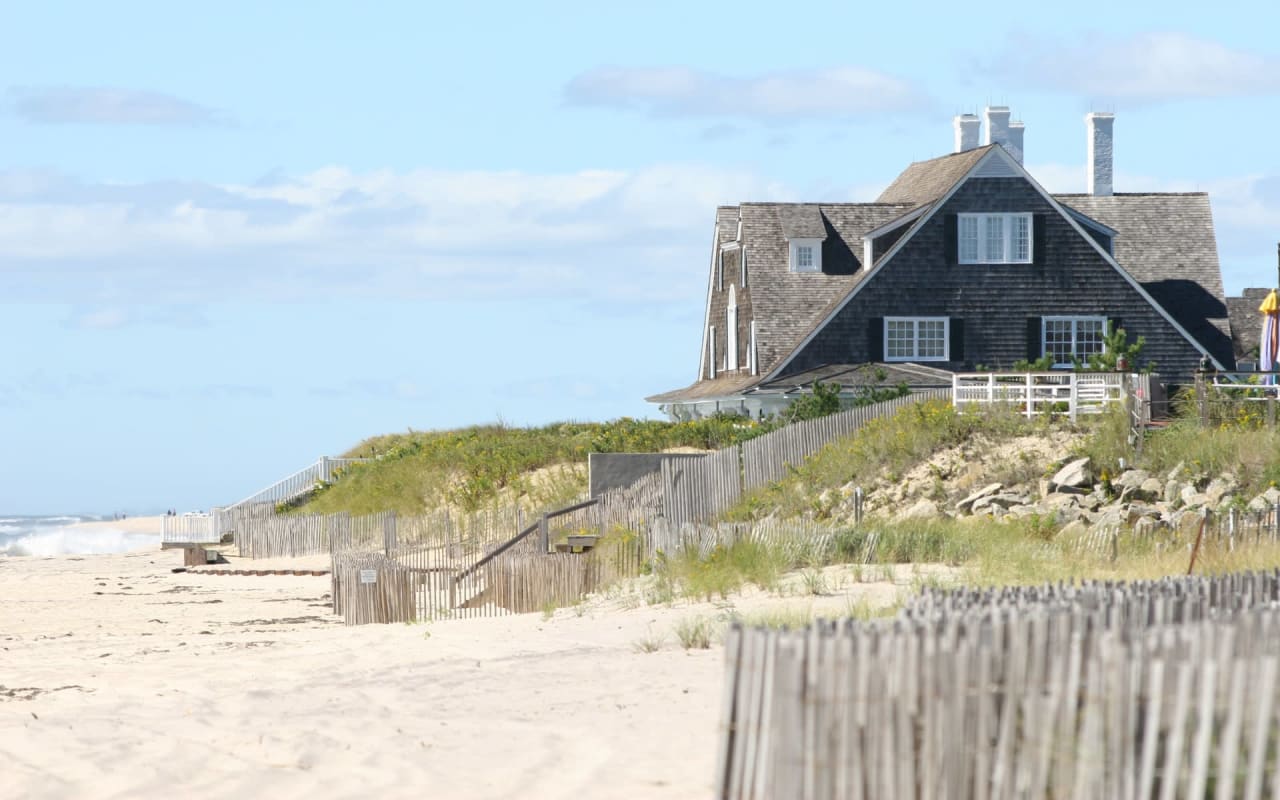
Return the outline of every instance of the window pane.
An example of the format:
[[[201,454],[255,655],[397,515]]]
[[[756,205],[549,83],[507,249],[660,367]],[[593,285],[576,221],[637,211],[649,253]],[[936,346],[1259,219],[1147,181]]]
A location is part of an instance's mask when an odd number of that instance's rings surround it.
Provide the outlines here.
[[[1005,262],[1004,233],[1004,217],[997,215],[985,216],[986,231],[984,261],[994,263]]]
[[[1026,215],[1019,215],[1011,218],[1012,247],[1011,260],[1019,263],[1031,261],[1030,250],[1031,246],[1030,237],[1030,217]]]
[[[1046,319],[1044,323],[1044,352],[1053,356],[1053,363],[1058,364],[1070,363],[1072,352],[1072,339],[1073,325],[1071,319]]]
[[[798,268],[812,268],[813,264],[813,254],[811,246],[797,246],[797,264]]]
[[[917,357],[922,359],[927,358],[943,358],[945,354],[946,343],[945,338],[945,323],[941,320],[921,320],[918,324],[918,336]]]
[[[886,320],[887,329],[886,358],[914,358],[914,321],[910,320]]]
[[[1091,354],[1101,354],[1103,350],[1103,339],[1105,332],[1105,324],[1103,320],[1095,319],[1083,319],[1076,322],[1076,356],[1084,358]]]
[[[961,215],[958,219],[959,245],[958,251],[960,262],[976,262],[979,258],[979,248],[978,217],[969,215]]]

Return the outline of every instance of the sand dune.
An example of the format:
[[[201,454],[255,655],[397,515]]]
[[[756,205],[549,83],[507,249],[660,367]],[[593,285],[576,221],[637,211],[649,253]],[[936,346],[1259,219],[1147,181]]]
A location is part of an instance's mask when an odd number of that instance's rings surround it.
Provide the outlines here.
[[[0,647],[0,795],[7,797],[194,797],[685,798],[711,795],[723,664],[721,649],[685,651],[676,644],[672,627],[684,616],[719,613],[715,604],[648,606],[629,593],[558,611],[550,620],[541,614],[411,625],[346,627],[328,612],[328,577],[245,577],[174,573],[181,551],[148,551],[122,555],[0,559],[0,596],[5,597]],[[657,653],[638,652],[640,639],[666,638]],[[890,599],[894,589],[863,584],[861,589]],[[834,614],[847,607],[847,597],[832,597]],[[741,606],[784,601],[740,598]]]

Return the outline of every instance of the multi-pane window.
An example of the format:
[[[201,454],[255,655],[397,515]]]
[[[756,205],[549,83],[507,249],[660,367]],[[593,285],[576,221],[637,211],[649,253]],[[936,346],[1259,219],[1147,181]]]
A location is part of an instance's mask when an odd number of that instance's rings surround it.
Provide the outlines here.
[[[1032,214],[959,214],[957,220],[958,242],[958,254],[960,263],[1030,263],[1032,259]]]
[[[1054,366],[1067,367],[1073,365],[1073,360],[1086,361],[1090,355],[1101,354],[1105,350],[1106,318],[1093,316],[1077,317],[1056,316],[1042,318],[1042,352],[1053,357]]]
[[[796,258],[797,268],[801,270],[811,270],[813,267],[813,246],[801,245],[796,247]]]
[[[820,272],[822,268],[822,255],[821,250],[822,240],[815,238],[789,239],[789,253],[790,271],[795,272]]]
[[[886,361],[948,361],[948,317],[905,318],[891,317],[885,319],[884,349]]]

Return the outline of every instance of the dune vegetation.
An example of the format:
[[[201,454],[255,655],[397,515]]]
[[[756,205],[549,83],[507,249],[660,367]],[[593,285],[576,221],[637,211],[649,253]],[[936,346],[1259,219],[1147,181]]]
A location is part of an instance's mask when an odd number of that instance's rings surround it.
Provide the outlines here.
[[[1078,421],[1047,417],[1032,420],[1004,410],[962,414],[943,401],[908,406],[895,416],[872,421],[853,435],[831,443],[780,481],[750,493],[724,515],[725,522],[791,518],[826,524],[834,533],[828,547],[800,550],[745,540],[704,553],[667,553],[650,566],[649,602],[724,597],[749,585],[772,591],[797,570],[815,574],[833,563],[857,565],[858,574],[874,579],[875,569],[904,564],[945,565],[950,579],[975,586],[1085,579],[1145,579],[1186,572],[1187,550],[1163,546],[1156,537],[1126,537],[1106,554],[1080,547],[1079,537],[1060,536],[1061,526],[1051,515],[1014,519],[980,516],[916,520],[873,515],[859,522],[832,513],[828,497],[851,486],[896,479],[950,447],[977,440],[987,447],[1018,437],[1070,434],[1071,447],[1049,458],[1001,465],[1026,481],[1049,476],[1067,460],[1088,455],[1096,471],[1113,475],[1135,465],[1156,474],[1182,469],[1207,477],[1230,472],[1237,479],[1239,504],[1280,481],[1280,434],[1259,424],[1257,415],[1236,416],[1204,429],[1194,417],[1176,418],[1165,428],[1148,434],[1139,465],[1127,439],[1126,419],[1120,411]],[[498,503],[521,502],[535,510],[573,501],[586,489],[585,460],[589,452],[651,452],[679,448],[716,449],[757,436],[782,424],[775,420],[763,424],[735,416],[676,423],[623,419],[602,423],[563,423],[533,428],[487,425],[451,431],[397,433],[365,440],[346,455],[372,457],[320,491],[302,508],[309,512],[394,510],[411,514],[446,506],[468,511]],[[1196,571],[1217,572],[1280,565],[1280,547],[1264,543],[1228,549],[1207,542],[1198,559]]]

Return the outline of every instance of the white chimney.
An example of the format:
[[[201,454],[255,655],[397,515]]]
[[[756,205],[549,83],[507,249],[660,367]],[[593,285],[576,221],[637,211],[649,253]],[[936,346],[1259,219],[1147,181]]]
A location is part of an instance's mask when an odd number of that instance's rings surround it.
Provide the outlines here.
[[[1023,164],[1024,158],[1024,142],[1025,126],[1023,122],[1016,121],[1009,124],[1008,129],[1008,144],[1005,145],[1006,149],[1018,164]]]
[[[1113,192],[1113,132],[1114,114],[1102,112],[1091,112],[1086,115],[1087,137],[1087,190],[1089,194],[1097,196],[1111,196]]]
[[[1007,150],[1009,146],[1009,129],[1010,111],[1007,106],[989,106],[985,109],[986,129],[983,144],[988,145],[994,143],[999,144]]]
[[[980,119],[975,114],[962,114],[956,116],[953,121],[955,136],[955,152],[958,153],[978,148],[979,139]]]

